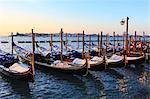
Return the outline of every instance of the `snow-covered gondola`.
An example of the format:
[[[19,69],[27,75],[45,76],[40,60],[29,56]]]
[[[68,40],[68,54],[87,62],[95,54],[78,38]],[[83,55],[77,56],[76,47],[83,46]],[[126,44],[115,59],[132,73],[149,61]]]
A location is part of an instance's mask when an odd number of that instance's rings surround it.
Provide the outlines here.
[[[89,60],[90,68],[88,69],[93,70],[101,70],[105,68],[105,64],[104,63],[105,61],[103,56],[99,57],[100,56],[95,56]]]
[[[48,63],[43,61],[42,60],[45,60],[43,59],[42,58],[41,56],[41,60],[42,61],[36,61],[35,59],[35,62],[36,66],[49,69],[50,70],[52,70],[62,72],[73,73],[83,75],[87,73],[88,72],[87,69],[87,61],[82,61],[82,59],[75,59],[74,61],[70,62],[64,62],[66,61],[61,62],[58,60],[57,60],[53,62]],[[30,53],[24,49],[16,45],[13,46],[13,47],[20,59],[21,60],[25,62],[30,63],[31,61]]]
[[[125,66],[123,65],[124,63],[124,56],[119,55],[115,54],[114,54],[109,58],[106,57],[106,64],[109,66],[116,67],[121,66]]]
[[[140,64],[144,62],[145,61],[145,57],[144,53],[140,54],[138,51],[136,55],[136,53],[132,54],[130,52],[130,56],[129,53],[126,58],[126,59],[129,65],[130,64]]]
[[[0,65],[0,73],[1,73],[6,76],[12,78],[26,80],[31,80],[32,75],[31,70],[31,66],[28,65],[23,63],[13,63],[15,64],[10,65],[12,64],[8,65]]]
[[[7,53],[1,50],[0,51],[0,61],[1,59],[0,64],[0,73],[8,77],[18,79],[30,80],[30,79],[32,75],[30,74],[32,74],[31,71],[31,66],[29,66],[29,65],[18,62],[17,58],[16,60],[15,57],[11,54]]]

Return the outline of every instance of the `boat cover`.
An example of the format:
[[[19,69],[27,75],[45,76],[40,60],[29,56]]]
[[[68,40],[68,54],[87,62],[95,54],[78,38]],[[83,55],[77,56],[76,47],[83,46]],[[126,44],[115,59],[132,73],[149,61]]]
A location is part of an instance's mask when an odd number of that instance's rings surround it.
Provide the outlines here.
[[[47,48],[42,47],[38,47],[38,51],[44,56],[46,56],[52,51],[45,49]]]
[[[106,57],[106,62],[109,63],[114,62],[118,62],[122,60],[123,60],[124,57],[123,56],[119,56],[119,55],[114,54],[110,57],[112,58],[107,59]]]
[[[55,60],[53,64],[50,65],[53,66],[54,66],[58,68],[67,68],[72,66],[67,63],[69,62],[61,62],[60,60],[56,60],[56,62]]]
[[[9,67],[9,70],[12,71],[20,73],[27,72],[30,68],[29,69],[28,65],[21,63],[14,63],[13,65]]]
[[[93,47],[92,50],[96,52],[98,52],[98,48],[97,47]]]
[[[75,59],[74,59],[72,63],[74,64],[83,65],[85,64],[86,60],[82,60],[82,59],[77,58]]]
[[[95,64],[104,60],[103,59],[102,57],[95,56],[90,60],[90,64]]]

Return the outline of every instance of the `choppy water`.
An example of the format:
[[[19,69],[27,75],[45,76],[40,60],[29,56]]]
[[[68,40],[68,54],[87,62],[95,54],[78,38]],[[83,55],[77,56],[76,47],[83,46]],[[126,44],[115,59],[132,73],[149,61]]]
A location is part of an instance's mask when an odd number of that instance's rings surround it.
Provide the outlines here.
[[[0,99],[33,99],[48,99],[46,98],[54,99],[56,98],[61,99],[65,98],[84,99],[134,99],[150,99],[150,63],[144,63],[140,65],[139,64],[139,68],[134,68],[133,66],[129,68],[112,68],[111,70],[97,71],[89,71],[90,73],[88,76],[84,77],[77,75],[66,74],[58,73],[46,70],[42,70],[36,69],[35,82],[31,82],[17,81],[10,79],[2,75],[0,75]],[[11,44],[5,43],[7,44],[1,43],[0,45],[2,50],[3,49],[7,52],[11,52]],[[23,38],[19,37],[15,37],[14,39],[16,43],[19,40],[31,40],[30,37],[25,37]],[[17,44],[29,50],[31,49],[31,45],[30,43],[28,44]],[[7,37],[2,37],[1,36],[0,41],[6,40],[4,41],[8,41],[11,39]],[[41,40],[47,40],[50,38],[45,38],[39,37],[36,39]],[[42,43],[39,45],[44,46],[49,45],[47,44]]]

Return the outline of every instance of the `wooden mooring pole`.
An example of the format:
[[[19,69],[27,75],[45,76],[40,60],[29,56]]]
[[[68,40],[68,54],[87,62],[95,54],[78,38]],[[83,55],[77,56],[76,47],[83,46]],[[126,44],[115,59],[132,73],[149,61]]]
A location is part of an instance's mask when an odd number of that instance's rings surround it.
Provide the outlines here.
[[[129,17],[127,17],[126,22],[126,52],[128,49],[128,23]]]
[[[11,34],[12,40],[11,45],[12,49],[11,47],[12,53],[13,56],[13,31]]]
[[[34,66],[35,68],[35,53],[34,55],[35,49],[35,35],[33,31],[33,28],[32,31],[32,78],[34,82],[35,70]]]
[[[105,57],[107,57],[107,51],[108,39],[108,32],[106,35],[106,49],[104,55],[105,67],[105,69],[107,69],[107,65]]]
[[[84,59],[84,31],[83,29],[82,40],[82,59]]]
[[[135,30],[134,42],[134,49],[132,50],[136,51],[136,37],[137,35]]]
[[[67,39],[68,36],[66,32],[66,40],[65,45],[67,51],[68,38]]]
[[[63,43],[62,45],[63,41],[63,29],[61,27],[60,36],[60,48],[61,46],[60,51],[60,59],[62,63],[63,61],[63,54],[62,56],[63,52]]]
[[[77,49],[79,49],[79,32],[77,35]]]
[[[50,52],[52,55],[52,45],[53,47],[52,40],[53,40],[52,37],[52,33],[50,33]]]
[[[125,34],[124,32],[122,37],[123,45],[123,51],[124,49],[124,40]]]
[[[114,55],[115,53],[115,32],[113,32],[113,36],[114,42],[113,53]]]
[[[100,37],[100,57],[102,54],[102,48],[103,36],[103,32],[101,32]]]
[[[91,49],[91,35],[89,33],[89,52]]]
[[[100,56],[100,45],[99,36],[99,32],[98,35],[97,42],[98,40],[97,44],[98,42],[98,56]]]

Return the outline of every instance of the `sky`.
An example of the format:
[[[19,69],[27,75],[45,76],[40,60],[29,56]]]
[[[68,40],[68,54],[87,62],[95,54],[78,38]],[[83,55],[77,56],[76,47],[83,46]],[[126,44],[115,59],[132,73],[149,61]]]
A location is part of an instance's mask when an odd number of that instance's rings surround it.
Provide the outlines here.
[[[129,30],[130,34],[134,34],[134,31],[137,31],[138,34],[142,34],[143,30],[146,34],[150,34],[150,0],[0,0],[0,35],[8,35],[12,32],[14,33],[18,32],[23,33],[27,33],[31,32],[32,27],[34,30],[34,32],[47,33],[53,33],[60,32],[60,29],[63,28],[63,31],[69,33],[81,33],[84,29],[85,33],[98,33],[102,31],[105,33],[109,33],[111,34],[114,32],[121,34],[125,31],[125,25],[120,25],[120,21],[128,16],[129,18]]]

